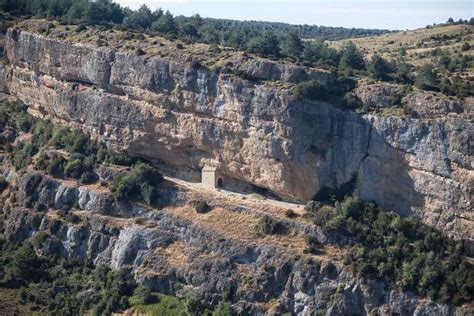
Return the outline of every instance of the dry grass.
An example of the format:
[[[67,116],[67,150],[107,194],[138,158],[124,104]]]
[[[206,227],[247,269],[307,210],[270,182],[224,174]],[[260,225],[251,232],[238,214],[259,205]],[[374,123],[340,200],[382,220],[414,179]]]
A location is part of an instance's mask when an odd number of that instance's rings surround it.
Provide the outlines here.
[[[386,58],[399,58],[399,52],[403,47],[406,51],[406,56],[402,59],[413,64],[418,65],[433,61],[430,53],[433,49],[438,48],[451,54],[461,52],[461,48],[464,42],[467,42],[474,46],[474,26],[468,25],[441,25],[433,27],[390,33],[374,36],[329,42],[329,45],[336,48],[341,48],[346,42],[351,41],[355,43],[363,52],[368,58],[376,52]],[[466,55],[474,56],[474,50],[472,49],[462,53]],[[468,72],[470,75],[474,73],[471,67]]]
[[[293,203],[262,198],[262,195],[247,194],[243,194],[235,192],[223,190],[216,190],[202,187],[200,183],[193,183],[169,177],[164,177],[170,182],[187,189],[198,198],[203,198],[211,204],[220,205],[224,207],[229,207],[237,205],[248,207],[250,209],[267,213],[282,218],[287,218],[285,214],[286,210],[290,209],[300,216],[291,220],[304,222],[301,216],[305,214],[304,205],[302,204]]]
[[[173,267],[181,267],[187,265],[188,261],[188,257],[185,253],[186,246],[182,241],[178,241],[171,244],[166,248],[161,248],[156,251],[161,257],[165,258],[168,264]]]
[[[296,232],[290,231],[286,234],[278,234],[261,236],[257,236],[253,228],[259,221],[258,217],[254,215],[235,212],[224,209],[219,207],[206,214],[197,214],[192,207],[169,207],[164,210],[168,213],[191,221],[194,223],[235,239],[265,244],[270,244],[285,248],[289,248],[297,251],[302,252],[305,247],[304,237]]]
[[[0,315],[32,315],[32,313],[27,305],[21,303],[19,299],[19,289],[0,288]]]

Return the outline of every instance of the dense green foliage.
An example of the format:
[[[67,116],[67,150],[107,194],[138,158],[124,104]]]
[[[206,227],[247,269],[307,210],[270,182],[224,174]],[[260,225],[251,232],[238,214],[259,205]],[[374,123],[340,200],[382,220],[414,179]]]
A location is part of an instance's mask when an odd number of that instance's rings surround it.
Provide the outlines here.
[[[275,219],[270,216],[266,215],[262,217],[261,217],[258,222],[254,227],[254,232],[258,235],[277,234],[280,228],[281,228],[281,224]]]
[[[227,46],[239,49],[270,56],[287,56],[297,58],[301,56],[306,46],[302,43],[301,38],[325,39],[336,39],[385,33],[386,31],[381,30],[349,29],[337,27],[330,27],[303,25],[293,25],[282,23],[247,21],[237,21],[217,19],[202,18],[197,14],[190,17],[179,16],[175,17],[168,11],[164,12],[160,9],[152,11],[145,4],[135,11],[122,7],[110,0],[91,1],[87,0],[72,1],[68,0],[0,0],[0,9],[14,14],[31,14],[38,17],[54,18],[70,23],[80,24],[78,31],[83,30],[85,25],[115,25],[126,29],[163,35],[169,37],[179,37],[183,39]],[[316,59],[333,57],[325,54],[320,56]]]
[[[348,42],[343,48],[339,63],[339,67],[340,71],[347,73],[351,73],[355,69],[360,70],[365,68],[365,62],[362,54],[355,44],[352,42]]]
[[[371,77],[378,80],[387,80],[389,73],[393,72],[393,68],[391,64],[384,59],[379,55],[378,54],[374,54],[368,64],[368,71]]]
[[[415,80],[415,86],[420,89],[437,91],[438,90],[439,82],[438,75],[436,69],[430,64],[424,64],[418,71]]]
[[[314,202],[308,207],[309,213],[307,217],[316,224],[322,226],[326,231],[348,236],[352,241],[353,245],[350,254],[346,259],[346,263],[352,266],[356,274],[360,277],[381,279],[389,286],[401,287],[405,290],[410,290],[421,296],[428,296],[434,300],[458,305],[464,302],[469,302],[473,301],[474,285],[474,270],[472,266],[463,256],[463,244],[443,236],[433,228],[429,227],[410,217],[405,218],[395,213],[386,211],[372,203],[365,203],[351,197],[347,197],[341,202],[336,202],[334,207]]]
[[[134,165],[129,172],[119,175],[113,182],[111,187],[114,197],[119,200],[140,200],[150,205],[156,197],[156,192],[155,187],[162,179],[161,174],[154,168],[148,164],[140,162]]]
[[[18,289],[20,302],[28,306],[34,314],[73,315],[110,315],[114,312],[121,311],[131,308],[137,311],[158,315],[181,315],[186,316],[197,315],[232,316],[232,310],[229,304],[222,301],[214,309],[203,301],[196,298],[181,299],[159,293],[152,293],[149,288],[142,286],[137,286],[130,271],[122,269],[112,270],[104,266],[93,266],[90,261],[56,256],[45,256],[39,257],[32,246],[27,243],[19,247],[12,246],[0,238],[0,287],[4,287]],[[32,243],[39,247],[48,237],[48,232],[41,231],[34,236]]]
[[[27,304],[41,314],[79,315],[88,311],[95,315],[108,315],[113,311],[129,308],[128,297],[131,296],[136,285],[131,276],[124,270],[111,270],[102,266],[94,267],[88,262],[69,258],[51,257],[38,257],[32,247],[26,244],[18,248],[12,248],[5,244],[0,251],[0,275],[4,277],[1,283],[3,287],[20,288],[20,299],[23,304]]]
[[[139,312],[148,315],[186,315],[186,311],[185,300],[183,300],[173,296],[166,295],[159,293],[151,293],[151,302],[143,303],[138,295],[135,295],[130,298],[130,302],[134,309]]]
[[[313,80],[311,81],[301,82],[294,87],[293,92],[296,99],[301,99],[322,100],[327,100],[328,92],[325,86],[324,86],[318,81]]]

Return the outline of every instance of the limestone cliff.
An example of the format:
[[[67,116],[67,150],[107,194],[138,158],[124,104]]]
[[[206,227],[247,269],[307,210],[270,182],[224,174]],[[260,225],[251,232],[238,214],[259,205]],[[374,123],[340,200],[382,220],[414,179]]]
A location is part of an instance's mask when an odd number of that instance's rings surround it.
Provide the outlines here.
[[[187,179],[198,180],[200,169],[206,164],[216,165],[230,183],[240,188],[251,185],[265,188],[284,197],[305,201],[310,199],[323,187],[335,187],[350,180],[355,173],[358,177],[357,192],[362,198],[375,201],[384,207],[406,214],[416,214],[425,222],[458,237],[473,238],[472,212],[473,174],[472,141],[473,125],[468,108],[436,105],[438,101],[414,94],[405,97],[406,102],[415,109],[434,107],[433,111],[419,111],[417,118],[371,114],[362,114],[337,108],[328,103],[295,100],[289,88],[271,84],[267,80],[276,80],[291,84],[300,80],[315,79],[328,86],[334,79],[329,73],[262,60],[252,61],[235,60],[232,67],[259,81],[246,80],[231,73],[217,73],[178,59],[134,54],[116,49],[63,41],[19,29],[9,29],[6,40],[7,65],[0,68],[0,88],[28,104],[32,113],[80,127],[105,141],[109,146],[124,149],[131,155],[144,157],[167,166],[166,170]],[[368,98],[377,105],[377,98]]]

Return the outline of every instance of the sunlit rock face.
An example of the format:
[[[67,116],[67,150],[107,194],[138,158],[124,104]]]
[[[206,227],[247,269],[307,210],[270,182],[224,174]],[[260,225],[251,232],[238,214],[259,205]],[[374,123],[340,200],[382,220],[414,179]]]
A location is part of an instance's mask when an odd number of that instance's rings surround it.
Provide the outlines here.
[[[415,118],[358,113],[339,109],[327,103],[295,100],[290,90],[267,84],[265,80],[279,80],[290,84],[303,80],[318,80],[325,85],[331,85],[335,78],[330,73],[263,61],[237,63],[235,68],[261,81],[254,82],[229,74],[217,74],[206,69],[157,57],[137,56],[110,49],[65,42],[16,29],[9,29],[6,40],[7,65],[0,68],[0,89],[29,104],[31,113],[79,127],[102,139],[111,147],[125,149],[129,154],[142,157],[166,167],[167,171],[186,179],[199,180],[200,170],[204,165],[214,165],[236,187],[256,186],[265,188],[283,197],[303,201],[309,200],[323,187],[337,187],[357,175],[357,193],[362,199],[373,200],[382,206],[406,214],[416,214],[425,222],[458,237],[474,238],[472,203],[473,173],[472,136],[474,130],[469,110],[465,105],[453,104],[416,94],[406,95],[407,107],[417,114]],[[373,106],[379,102],[381,107],[391,106],[383,95],[400,91],[396,86],[378,87],[357,91]]]

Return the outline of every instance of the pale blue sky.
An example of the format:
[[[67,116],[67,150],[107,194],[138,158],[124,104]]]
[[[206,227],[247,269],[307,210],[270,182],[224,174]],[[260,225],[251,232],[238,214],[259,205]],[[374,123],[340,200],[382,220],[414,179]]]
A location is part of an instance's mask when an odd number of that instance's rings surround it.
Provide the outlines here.
[[[407,29],[423,27],[428,24],[445,22],[449,17],[468,19],[473,16],[473,10],[474,0],[324,0],[229,0],[139,0],[116,0],[119,4],[135,9],[144,3],[154,9],[160,7],[166,10],[170,10],[174,15],[183,15],[187,16],[197,13],[204,17],[225,18],[229,19],[285,22],[295,24],[311,24],[332,26],[396,29]]]

